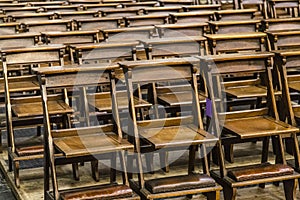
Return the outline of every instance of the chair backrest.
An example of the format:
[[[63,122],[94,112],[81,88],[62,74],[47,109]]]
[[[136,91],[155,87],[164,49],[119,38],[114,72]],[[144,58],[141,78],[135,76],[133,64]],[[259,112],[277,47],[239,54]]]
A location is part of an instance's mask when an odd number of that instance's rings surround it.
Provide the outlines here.
[[[100,34],[101,32],[103,36],[106,41],[114,41],[118,42],[123,41],[135,41],[139,40],[152,38],[155,32],[155,27],[153,26],[144,26],[140,27],[131,27],[110,29],[106,29],[100,30]]]
[[[218,20],[226,21],[239,20],[249,20],[253,18],[256,11],[256,9],[242,9],[238,10],[224,10],[216,11],[215,13],[217,21]]]
[[[210,21],[209,23],[211,30],[211,32],[214,34],[221,34],[234,33],[253,32],[258,32],[261,24],[260,25],[260,20],[244,20],[242,21]]]
[[[214,19],[214,12],[210,11],[201,11],[197,12],[189,12],[175,13],[171,13],[170,16],[170,23],[199,23],[206,22],[210,21]]]
[[[39,43],[40,33],[21,33],[23,34],[5,35],[1,35],[0,38],[0,46],[3,47],[7,48],[23,46],[25,47],[28,46],[33,46]]]
[[[52,13],[33,13],[31,14],[24,14],[8,15],[4,17],[3,16],[3,21],[6,22],[22,22],[27,23],[25,22],[39,21],[43,21],[53,19],[58,19],[59,16],[56,15]]]
[[[288,30],[290,31],[269,31],[267,32],[270,43],[270,50],[291,49],[299,49],[300,45],[300,38],[299,40],[300,31],[298,30],[292,31]]]
[[[203,55],[207,54],[207,43],[206,38],[199,36],[195,36],[191,37],[180,37],[160,38],[156,38],[145,40],[141,40],[141,43],[143,43],[147,56],[148,59],[152,59],[156,57],[168,57],[170,56],[175,57],[180,56],[180,57],[184,56],[199,55]]]
[[[206,23],[188,23],[186,24],[172,24],[158,25],[154,26],[157,28],[159,36],[162,37],[171,37],[190,36],[203,36],[204,33],[207,33],[208,29],[208,24]]]
[[[41,21],[31,22],[29,21],[21,25],[25,26],[24,27],[26,32],[39,32],[58,31],[71,31],[72,29],[72,21],[70,20],[49,20],[45,21]]]
[[[167,14],[161,14],[157,15],[150,15],[132,16],[126,17],[124,18],[125,22],[125,26],[128,27],[145,26],[151,26],[155,25],[164,24],[168,23],[168,19],[169,15]]]
[[[135,8],[144,8],[153,7],[158,5],[158,2],[156,1],[147,1],[143,2],[130,2],[122,3],[123,7],[126,8],[134,7]]]
[[[296,30],[300,29],[300,20],[299,16],[298,18],[293,17],[295,18],[284,18],[268,19],[262,20],[262,30],[265,31],[277,31],[281,30],[283,31],[292,30]]]
[[[70,20],[83,19],[87,19],[95,17],[101,17],[103,13],[100,11],[75,11],[71,12],[56,12],[53,14],[57,16],[57,18],[65,20]]]
[[[230,53],[248,51],[265,51],[266,49],[267,34],[260,32],[250,32],[248,33],[242,33],[220,34],[210,34],[204,35],[208,38],[208,42],[211,53],[212,54],[217,55],[215,54]],[[239,45],[236,45],[238,41]]]
[[[216,11],[221,9],[221,5],[215,4],[205,4],[201,5],[187,5],[183,6],[184,11],[186,12],[201,11]]]
[[[104,17],[122,17],[131,16],[140,15],[144,13],[143,9],[135,8],[116,8],[114,9],[109,9],[103,10],[102,15]]]
[[[40,45],[42,46],[24,47],[19,47],[7,49],[3,48],[1,51],[1,57],[3,69],[9,65],[16,64],[26,64],[30,65],[31,64],[52,63],[57,63],[62,66],[64,65],[63,57],[65,50],[65,46],[63,45]]]
[[[275,51],[275,59],[274,66],[277,67],[280,73],[277,81],[276,81],[278,89],[282,89],[282,95],[283,99],[281,103],[282,103],[282,108],[280,111],[280,116],[283,121],[287,120],[289,124],[294,126],[298,126],[299,122],[298,118],[294,115],[300,111],[298,104],[293,103],[293,97],[291,92],[295,91],[298,92],[299,86],[300,76],[297,72],[297,68],[298,70],[300,65],[300,58],[299,60],[300,50],[288,51]]]
[[[77,26],[76,30],[81,30],[85,31],[90,30],[109,29],[120,28],[121,26],[122,21],[122,17],[107,17],[103,18],[96,18],[84,19],[80,19],[76,20],[76,24]]]
[[[12,22],[10,23],[1,23],[0,26],[0,33],[1,35],[5,35],[14,34],[19,32],[20,24],[21,23],[16,22]]]
[[[90,43],[96,43],[100,41],[98,31],[70,31],[68,32],[42,32],[42,39],[45,44],[71,44]]]
[[[135,41],[131,41],[126,42],[103,42],[99,44],[87,44],[71,45],[70,47],[72,52],[72,56],[71,56],[74,62],[77,63],[81,64],[87,62],[91,62],[96,61],[101,62],[114,61],[122,59],[125,59],[136,60],[136,48],[139,44],[139,42]]]
[[[172,7],[159,7],[145,8],[144,10],[146,15],[147,14],[152,14],[150,15],[159,14],[168,14],[172,12],[176,13],[178,12],[182,12],[183,10],[181,6],[176,6]]]

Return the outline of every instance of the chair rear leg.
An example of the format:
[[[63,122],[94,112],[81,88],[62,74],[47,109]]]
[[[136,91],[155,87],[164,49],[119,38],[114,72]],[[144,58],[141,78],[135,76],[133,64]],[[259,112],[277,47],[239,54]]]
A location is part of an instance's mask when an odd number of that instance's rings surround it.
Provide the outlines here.
[[[235,200],[236,198],[237,192],[237,188],[232,188],[227,185],[225,186],[224,184],[223,188],[224,200]]]
[[[293,180],[289,180],[283,181],[285,196],[286,200],[296,200],[296,191],[298,180],[296,179],[291,179]]]
[[[79,172],[78,163],[74,163],[72,164],[73,178],[78,181],[79,179]]]
[[[14,170],[13,168],[14,172],[14,178],[16,187],[19,188],[20,186],[20,181],[19,172],[19,168],[20,166],[19,161],[15,161],[13,162],[14,166]]]

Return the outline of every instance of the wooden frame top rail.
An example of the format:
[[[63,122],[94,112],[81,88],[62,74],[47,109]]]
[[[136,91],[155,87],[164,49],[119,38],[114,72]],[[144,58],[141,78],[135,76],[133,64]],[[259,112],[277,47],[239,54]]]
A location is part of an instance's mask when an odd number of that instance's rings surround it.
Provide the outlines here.
[[[222,10],[216,11],[214,12],[220,15],[225,14],[232,14],[247,13],[254,13],[258,10],[254,9],[239,9],[235,10]]]
[[[0,40],[3,39],[11,39],[24,38],[28,37],[28,38],[32,37],[36,37],[42,35],[39,33],[30,32],[31,33],[12,34],[14,35],[0,35]]]
[[[166,18],[170,15],[168,14],[158,14],[152,15],[153,14],[149,15],[144,15],[130,16],[124,17],[129,20],[134,19],[134,20],[137,19],[143,19],[158,18]]]
[[[296,35],[300,34],[300,30],[281,30],[283,31],[279,30],[275,30],[277,31],[267,31],[267,35],[268,34],[275,36],[285,36],[292,35]]]
[[[101,32],[106,33],[119,33],[124,32],[139,31],[143,31],[150,30],[148,31],[155,29],[155,26],[144,26],[140,27],[128,27],[120,28],[112,29],[108,29],[100,30]]]
[[[233,39],[240,38],[238,39],[245,38],[253,38],[266,37],[267,35],[266,33],[260,32],[250,32],[248,33],[241,33],[225,34],[206,34],[205,37],[206,37],[213,40],[222,40]]]
[[[261,22],[261,20],[249,19],[250,20],[245,20],[237,21],[239,20],[225,21],[209,21],[208,23],[216,26],[220,26],[220,25],[224,26],[229,25],[244,24],[260,24]]]
[[[174,13],[170,13],[170,16],[176,17],[180,17],[193,16],[210,15],[214,15],[214,11],[196,11],[194,12],[188,12]]]
[[[183,24],[185,23],[175,24],[167,24],[159,25],[155,25],[156,28],[164,28],[166,29],[171,28],[169,29],[176,28],[174,29],[179,28],[185,28],[200,27],[208,26],[208,23],[204,22],[200,23],[189,23]]]
[[[112,48],[121,47],[132,46],[136,46],[140,44],[138,41],[123,41],[121,42],[104,42],[96,44],[95,43],[79,44],[74,45],[70,45],[70,47],[76,50],[77,49],[87,50],[91,49],[102,48]]]
[[[72,21],[73,20],[55,19],[57,20],[52,20],[36,21],[29,21],[21,24],[32,26],[35,25],[40,25],[55,24],[62,24],[71,23]]]
[[[197,36],[190,36],[186,37],[175,37],[159,38],[155,38],[144,40],[138,40],[145,45],[160,44],[165,44],[169,43],[173,44],[180,43],[193,42],[206,41],[206,39],[205,37]]]
[[[64,45],[39,45],[41,46],[24,47],[20,47],[6,48],[2,48],[0,52],[2,54],[11,54],[16,53],[29,52],[40,51],[57,50],[64,49],[67,47]]]
[[[98,3],[96,4],[78,4],[76,5],[81,5],[85,7],[86,9],[87,7],[87,10],[95,8],[103,9],[110,8],[115,8],[122,7],[122,5],[118,3],[112,3],[106,4]]]
[[[155,1],[147,1],[143,2],[130,2],[122,3],[122,4],[125,8],[129,7],[144,6],[153,6],[153,7],[159,4],[159,2]]]
[[[182,10],[182,7],[180,6],[171,6],[169,7],[148,7],[143,9],[146,11],[154,11],[167,10],[165,11],[170,10],[178,10],[178,11]]]
[[[102,18],[95,18],[79,19],[75,19],[75,21],[79,23],[82,22],[82,23],[87,22],[89,22],[98,21],[96,22],[101,21],[110,21],[121,20],[124,18],[122,17],[104,17]]]
[[[149,60],[131,61],[127,61],[119,62],[119,65],[124,68],[129,68],[127,69],[138,67],[149,67],[153,66],[166,65],[166,66],[170,65],[189,65],[194,64],[192,65],[199,63],[199,61],[197,58],[191,57],[187,57],[183,58],[171,58],[165,59]]]
[[[185,12],[192,11],[194,9],[206,9],[219,10],[221,9],[221,5],[217,4],[209,4],[205,5],[185,5],[181,7],[183,8]]]
[[[271,51],[276,54],[274,55],[278,55],[286,57],[291,56],[299,56],[300,54],[300,50],[276,50],[278,51]]]
[[[63,66],[46,67],[40,68],[33,68],[32,71],[38,75],[49,75],[49,76],[57,74],[77,73],[84,72],[101,71],[118,69],[120,65],[116,64],[107,64],[101,63],[103,64],[91,65],[76,65],[78,66],[73,65],[67,66],[69,65]]]
[[[268,52],[252,52],[250,53],[245,53],[227,54],[216,55],[202,56],[195,56],[195,58],[197,58],[201,61],[212,63],[217,62],[219,62],[231,60],[245,60],[256,59],[260,59],[274,56],[274,53]]]
[[[41,32],[42,35],[49,36],[49,37],[54,36],[52,37],[66,36],[81,35],[88,35],[95,34],[99,33],[99,31],[93,30],[89,31],[71,31],[65,32],[57,31],[59,32],[54,31],[46,32]]]

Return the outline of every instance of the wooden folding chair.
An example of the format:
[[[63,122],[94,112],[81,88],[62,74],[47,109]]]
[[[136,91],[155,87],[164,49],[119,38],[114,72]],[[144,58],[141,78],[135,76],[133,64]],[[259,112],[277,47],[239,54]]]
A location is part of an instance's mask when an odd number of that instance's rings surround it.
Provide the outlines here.
[[[13,22],[9,23],[0,23],[0,31],[1,35],[4,35],[15,34],[19,32],[20,24],[21,23],[16,22]]]
[[[209,133],[204,131],[199,107],[197,83],[196,78],[196,70],[187,60],[181,59],[175,60],[157,60],[149,62],[142,61],[128,62],[124,62],[120,63],[125,73],[129,104],[129,110],[131,119],[128,130],[129,138],[135,145],[135,152],[137,159],[137,169],[139,177],[138,183],[131,179],[131,187],[144,199],[157,199],[190,195],[202,193],[209,199],[219,199],[220,188],[209,175],[208,164],[206,154],[206,144],[211,143],[216,143],[218,139]],[[135,104],[133,100],[134,85],[138,83],[140,84],[165,82],[178,80],[191,81],[187,83],[191,89],[190,91],[193,97],[192,108],[187,116],[168,118],[163,117],[158,119],[154,119],[139,121],[136,120],[136,115]],[[149,180],[144,180],[144,173],[142,167],[141,153],[146,154],[163,151],[177,150],[179,149],[189,149],[189,163],[188,174],[170,177],[156,178]],[[200,144],[203,151],[202,158],[204,166],[203,173],[199,173],[193,172],[194,168],[195,152]],[[140,147],[145,143],[150,145],[147,150]],[[168,74],[168,76],[161,76],[162,72]],[[133,164],[129,160],[128,164]]]
[[[55,16],[59,19],[68,20],[86,19],[87,19],[95,17],[102,17],[102,12],[100,11],[74,11],[72,12],[55,12],[54,15]]]
[[[103,17],[122,17],[131,16],[140,15],[144,14],[144,13],[143,9],[135,8],[116,8],[112,9],[108,9],[103,11],[102,14]]]
[[[286,199],[296,199],[295,194],[297,180],[300,176],[290,167],[286,164],[282,136],[287,135],[294,137],[299,132],[298,128],[289,125],[279,120],[277,109],[271,70],[272,68],[271,61],[272,53],[258,53],[256,54],[236,54],[216,56],[199,57],[200,61],[201,69],[205,71],[206,79],[209,93],[209,97],[212,103],[211,128],[217,135],[221,136],[222,143],[225,144],[225,135],[230,134],[239,140],[247,140],[261,138],[263,139],[263,144],[262,155],[260,164],[254,164],[232,168],[226,168],[223,157],[222,152],[219,156],[220,171],[216,170],[210,173],[224,189],[224,199],[229,200],[236,199],[237,189],[244,186],[259,185],[263,188],[265,183],[283,181],[285,195]],[[215,81],[214,78],[219,79],[223,74],[246,73],[247,71],[254,72],[266,72],[267,86],[268,93],[266,106],[259,109],[245,109],[241,111],[237,111],[227,112],[221,109],[222,101],[222,96],[220,96],[222,81]],[[277,138],[276,157],[275,165],[268,162],[269,138]],[[239,63],[244,62],[251,61],[251,65],[243,65]],[[232,62],[239,62],[236,68],[231,66]]]
[[[41,44],[40,38],[41,34],[39,33],[20,33],[22,34],[5,35],[1,35],[0,38],[0,46],[3,47],[7,48],[16,47],[20,47],[20,46],[24,47],[29,46],[33,46],[39,44]]]
[[[159,14],[164,14],[175,13],[182,12],[183,10],[181,6],[174,6],[170,7],[158,7],[146,8],[144,9],[144,13],[148,15],[148,14],[152,15]]]
[[[128,2],[122,3],[123,7],[125,8],[129,8],[133,7],[134,8],[138,8],[142,9],[143,8],[154,7],[159,6],[159,3],[156,1],[146,1],[144,2]]]
[[[37,127],[42,125],[42,107],[40,97],[36,95],[36,91],[39,89],[37,80],[35,76],[21,76],[14,78],[9,78],[9,74],[11,70],[22,70],[21,68],[15,65],[28,64],[49,64],[53,65],[58,64],[63,65],[63,57],[65,46],[59,45],[57,46],[39,46],[23,48],[14,48],[5,50],[1,49],[1,61],[3,76],[2,87],[4,88],[5,96],[6,122],[6,126],[8,138],[8,153],[9,171],[14,170],[15,179],[15,183],[18,188],[20,185],[19,172],[19,165],[20,161],[42,158],[43,154],[43,147],[41,143],[33,145],[29,141],[19,145],[15,140],[18,136],[15,135],[14,130],[19,127]],[[71,110],[61,100],[61,96],[54,96],[51,100],[51,114],[56,114],[61,113],[65,114],[70,113]],[[57,122],[63,122],[59,116]]]
[[[92,67],[83,66],[69,68],[65,67],[42,69],[37,69],[42,96],[43,104],[45,130],[44,134],[45,138],[45,145],[44,190],[45,199],[64,199],[64,200],[77,198],[104,199],[123,199],[136,200],[140,199],[130,188],[128,183],[125,158],[125,150],[133,150],[133,145],[124,139],[122,135],[117,108],[116,93],[114,74],[114,70],[118,68],[118,65],[96,65]],[[48,91],[54,88],[73,88],[73,92],[78,88],[82,88],[82,91],[86,91],[86,86],[95,86],[104,83],[110,83],[111,91],[112,112],[114,113],[114,118],[110,123],[91,127],[84,127],[67,129],[51,130],[50,113],[48,105],[49,99]],[[96,185],[87,187],[59,189],[57,178],[56,165],[70,163],[88,161],[94,161],[92,165],[94,169],[98,167],[98,159],[110,159],[113,161],[111,167],[111,182],[107,184]],[[118,155],[120,162],[123,175],[123,183],[116,183],[116,170],[115,161]],[[52,191],[50,188],[50,178],[52,181]],[[86,99],[85,94],[82,98]]]
[[[216,11],[221,9],[221,5],[213,4],[207,4],[205,5],[188,5],[182,6],[185,12],[203,11]]]
[[[33,13],[31,14],[21,14],[9,15],[2,17],[4,23],[5,22],[23,22],[23,23],[35,21],[41,21],[57,19],[59,18],[59,16],[55,14],[51,13]]]

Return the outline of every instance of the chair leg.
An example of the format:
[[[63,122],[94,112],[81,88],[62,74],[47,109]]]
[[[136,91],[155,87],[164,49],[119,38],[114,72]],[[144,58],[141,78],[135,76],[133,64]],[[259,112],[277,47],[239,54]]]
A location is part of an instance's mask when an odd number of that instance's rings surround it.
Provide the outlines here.
[[[235,200],[236,198],[237,192],[237,188],[231,188],[231,187],[226,185],[226,187],[224,184],[223,188],[224,200]]]
[[[10,155],[8,155],[8,161],[9,169],[8,169],[10,173],[13,169],[13,163],[12,159]]]
[[[219,200],[220,198],[220,191],[219,190],[215,191],[206,193],[207,200]]]
[[[153,174],[154,174],[154,170],[153,161],[154,154],[151,152],[143,154],[145,155],[146,163],[147,171]]]
[[[160,161],[161,166],[163,171],[167,173],[169,172],[168,156],[168,152],[164,151],[159,153]]]
[[[228,162],[233,163],[234,161],[233,148],[233,144],[228,144],[230,145],[224,145],[224,148],[225,158]]]
[[[128,179],[132,179],[133,177],[133,172],[132,174],[133,170],[133,166],[134,158],[133,157],[135,156],[131,155],[128,155],[127,158],[127,165],[128,175]]]
[[[110,182],[112,183],[116,182],[116,153],[111,154],[113,155],[111,161],[111,167],[110,178]]]
[[[296,191],[298,180],[296,179],[291,179],[293,180],[289,180],[283,181],[285,196],[286,200],[295,200],[296,198]]]
[[[97,182],[99,181],[99,173],[98,164],[98,160],[94,160],[96,161],[91,161],[91,167],[92,175],[93,179]]]
[[[20,167],[19,161],[15,161],[13,162],[14,164],[14,178],[16,187],[19,188],[20,187],[20,183],[19,170],[19,165]]]
[[[41,126],[37,126],[37,136],[41,136],[42,132],[41,130]]]
[[[0,153],[3,153],[2,138],[2,131],[0,127]]]
[[[74,163],[72,164],[73,178],[78,181],[79,179],[79,172],[78,163]]]

